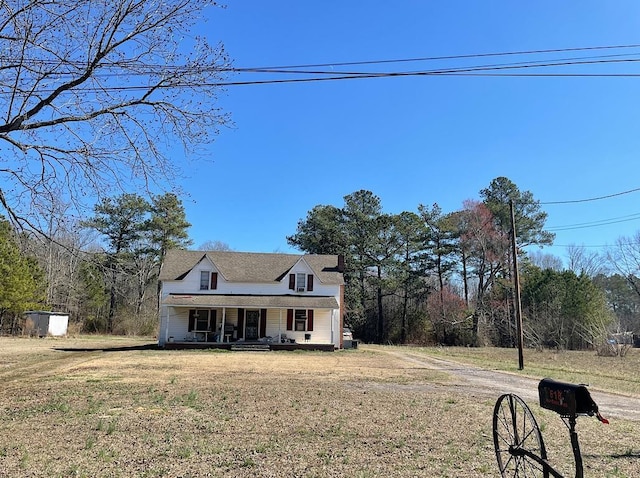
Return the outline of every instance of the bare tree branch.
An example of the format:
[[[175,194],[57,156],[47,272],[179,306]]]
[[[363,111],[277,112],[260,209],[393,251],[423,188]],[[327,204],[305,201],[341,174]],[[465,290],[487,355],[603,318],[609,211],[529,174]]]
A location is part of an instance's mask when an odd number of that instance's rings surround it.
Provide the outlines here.
[[[187,154],[194,153],[199,145],[210,142],[229,118],[217,107],[217,90],[209,85],[220,81],[230,66],[222,45],[210,46],[205,39],[191,35],[193,26],[202,19],[205,8],[216,5],[212,0],[116,0],[109,2],[102,0],[0,0],[0,9],[0,119],[0,206],[14,221],[29,228],[38,221],[39,205],[51,198],[81,207],[105,194],[152,185],[165,185],[181,173],[169,154],[179,144]]]

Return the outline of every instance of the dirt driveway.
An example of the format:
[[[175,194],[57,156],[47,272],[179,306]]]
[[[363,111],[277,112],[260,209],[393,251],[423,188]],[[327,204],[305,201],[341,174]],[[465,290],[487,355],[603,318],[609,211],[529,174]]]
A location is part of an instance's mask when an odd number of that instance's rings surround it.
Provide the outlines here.
[[[514,393],[518,395],[530,404],[538,402],[538,380],[500,371],[482,369],[474,366],[427,356],[409,351],[388,350],[386,352],[398,359],[411,363],[418,367],[423,367],[447,373],[454,378],[450,383],[442,384],[442,387],[448,387],[471,396],[485,397],[490,396],[495,398],[504,393]],[[640,422],[640,397],[636,396],[609,393],[591,388],[591,395],[598,405],[603,416],[607,418],[612,417],[618,417]]]

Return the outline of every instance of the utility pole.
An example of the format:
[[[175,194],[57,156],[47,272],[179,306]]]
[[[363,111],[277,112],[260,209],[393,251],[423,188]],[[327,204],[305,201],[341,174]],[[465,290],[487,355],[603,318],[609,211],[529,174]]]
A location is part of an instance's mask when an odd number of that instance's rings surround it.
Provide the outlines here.
[[[514,276],[514,298],[515,302],[514,306],[516,317],[516,327],[518,342],[519,370],[523,370],[524,366],[523,351],[523,333],[522,318],[521,297],[519,275],[518,269],[516,236],[515,217],[513,200],[510,200],[511,228],[512,252]]]

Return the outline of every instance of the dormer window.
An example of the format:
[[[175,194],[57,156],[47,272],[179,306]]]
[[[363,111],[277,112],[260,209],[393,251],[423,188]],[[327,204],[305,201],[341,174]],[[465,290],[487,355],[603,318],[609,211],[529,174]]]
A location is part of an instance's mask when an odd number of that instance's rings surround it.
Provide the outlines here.
[[[200,274],[200,290],[213,290],[217,289],[217,272],[201,271]]]
[[[306,274],[302,273],[298,273],[297,275],[296,273],[296,291],[299,292],[304,292],[306,289]]]
[[[293,273],[289,275],[289,289],[293,290],[297,292],[313,291],[314,276],[312,274],[298,273]]]

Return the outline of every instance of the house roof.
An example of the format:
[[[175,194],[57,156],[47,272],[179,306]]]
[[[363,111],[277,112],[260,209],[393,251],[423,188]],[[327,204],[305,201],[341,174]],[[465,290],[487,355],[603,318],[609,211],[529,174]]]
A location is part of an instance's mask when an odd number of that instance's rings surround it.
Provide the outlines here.
[[[254,253],[219,251],[194,251],[174,249],[167,252],[158,279],[162,281],[180,280],[202,260],[206,257],[211,261],[226,280],[231,282],[266,283],[280,281],[298,261],[303,260],[308,264],[321,283],[328,284],[343,284],[342,274],[338,269],[338,255],[308,255],[265,253]]]
[[[317,296],[275,295],[239,295],[229,294],[223,295],[201,294],[171,294],[163,300],[163,304],[171,306],[194,307],[267,308],[329,309],[340,309],[335,297]]]

